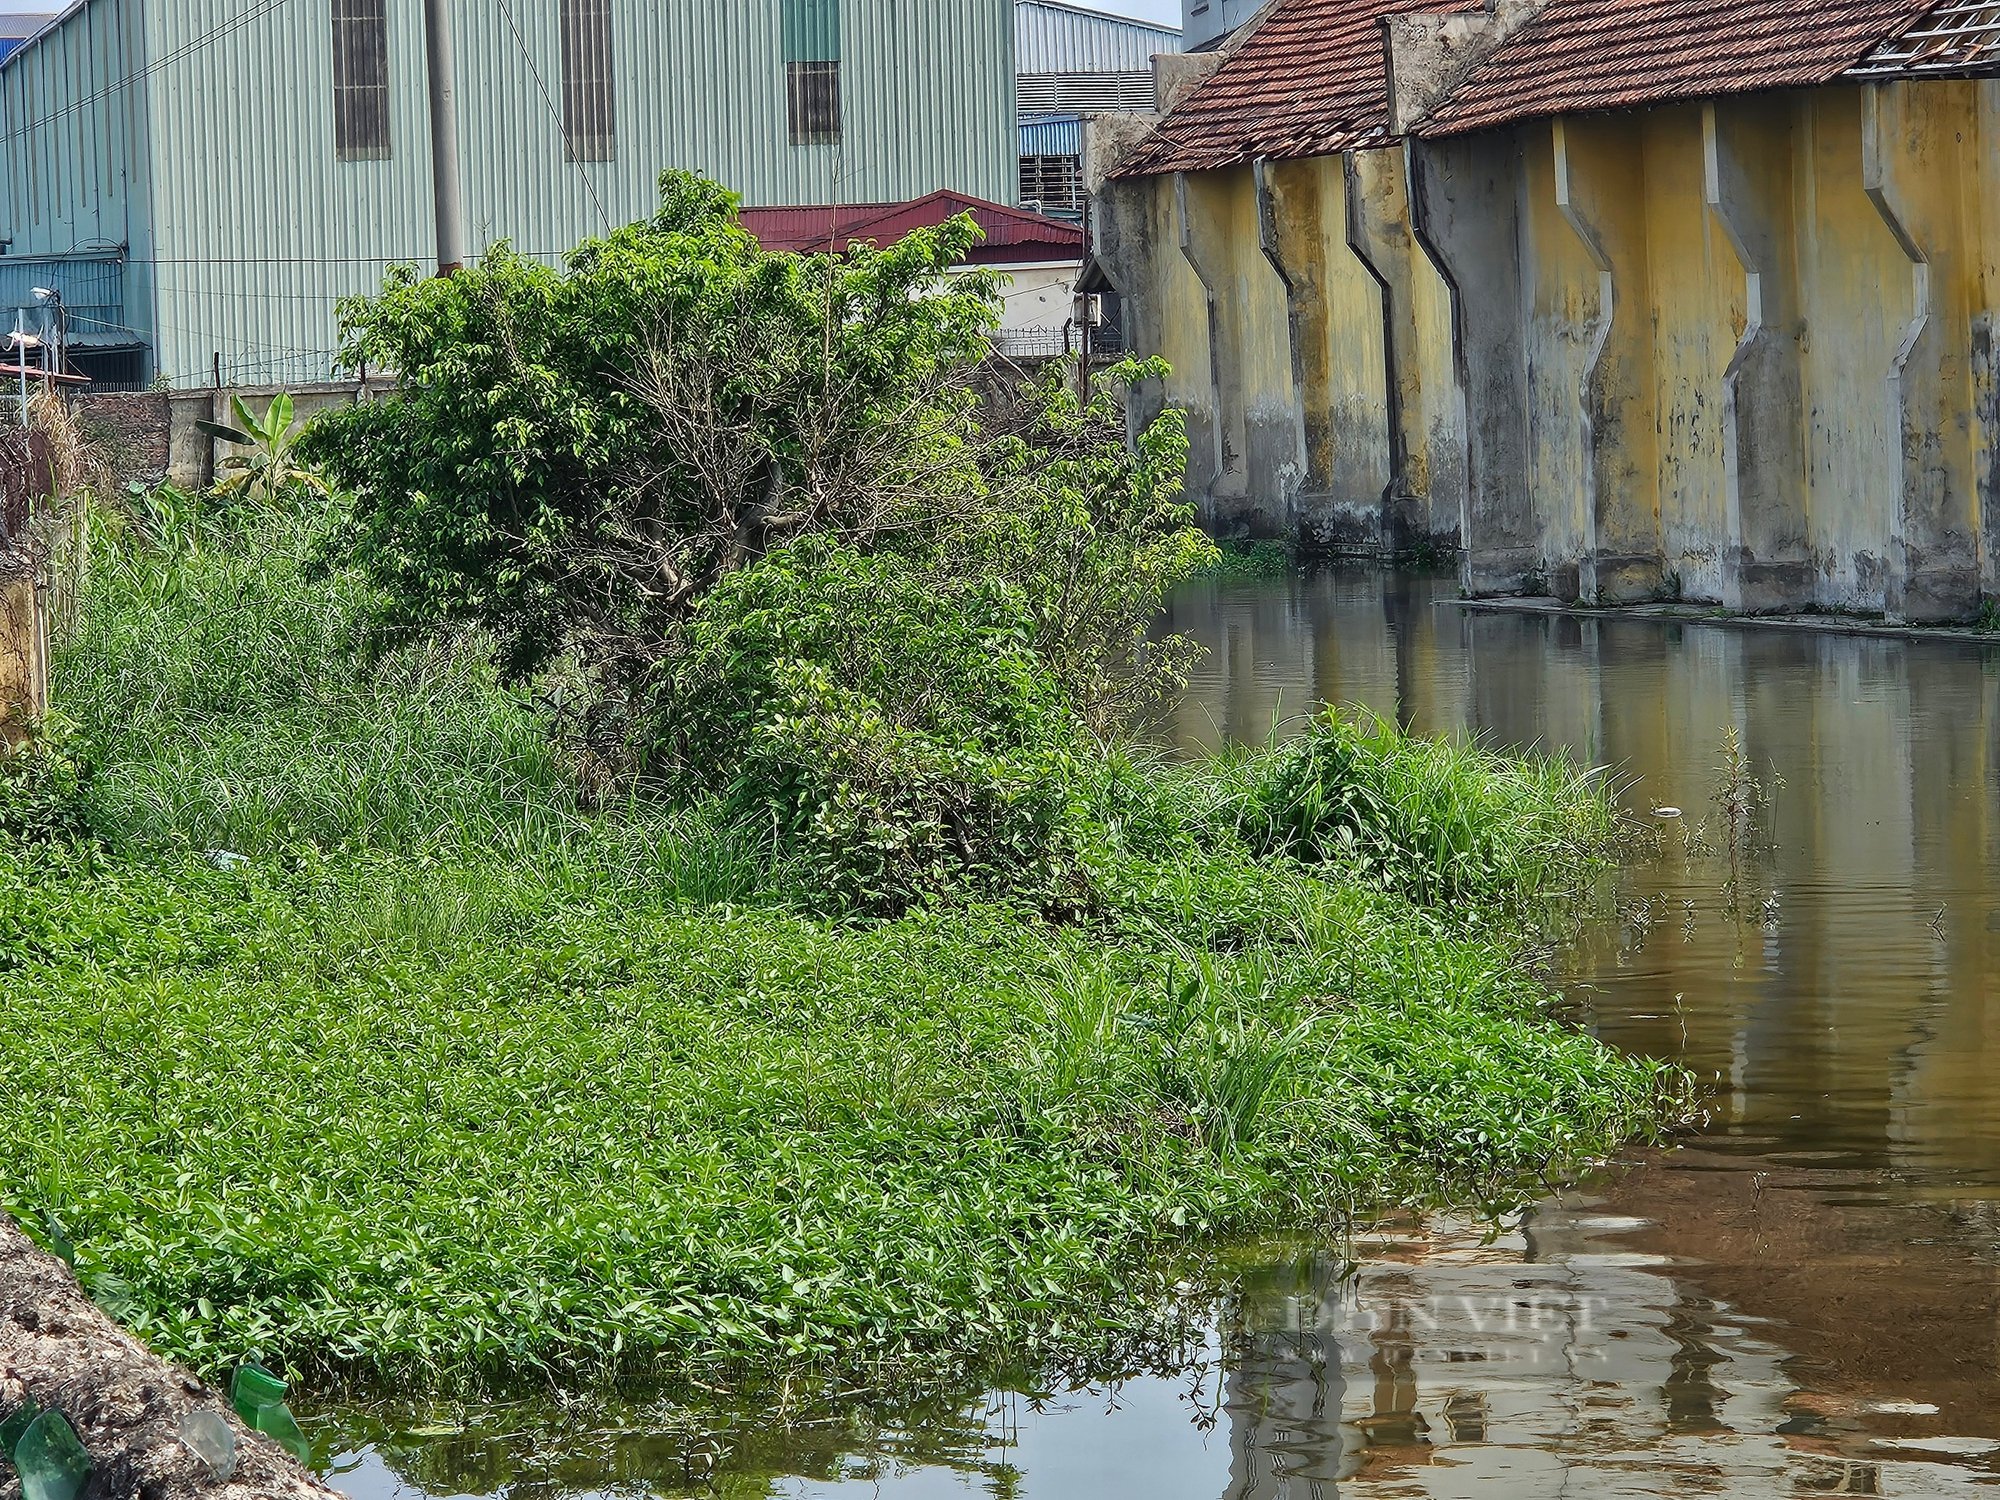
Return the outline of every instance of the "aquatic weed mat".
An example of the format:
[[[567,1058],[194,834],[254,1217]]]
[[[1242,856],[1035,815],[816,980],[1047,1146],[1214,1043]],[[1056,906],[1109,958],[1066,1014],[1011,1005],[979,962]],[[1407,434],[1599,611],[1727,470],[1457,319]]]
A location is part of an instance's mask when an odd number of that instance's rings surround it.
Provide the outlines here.
[[[221,871],[199,856],[136,865],[95,853],[13,848],[0,857],[0,1052],[10,1063],[0,1107],[0,1203],[34,1234],[68,1246],[87,1289],[157,1349],[210,1371],[251,1352],[318,1376],[372,1372],[443,1385],[542,1373],[592,1376],[949,1361],[1100,1346],[1141,1324],[1158,1250],[1267,1225],[1329,1222],[1387,1196],[1517,1178],[1658,1127],[1673,1074],[1612,1052],[1548,1015],[1551,998],[1503,947],[1450,937],[1436,917],[1386,897],[1337,894],[1302,932],[1215,956],[974,909],[857,926],[779,910],[627,899],[621,891],[485,867],[369,856],[262,861]]]

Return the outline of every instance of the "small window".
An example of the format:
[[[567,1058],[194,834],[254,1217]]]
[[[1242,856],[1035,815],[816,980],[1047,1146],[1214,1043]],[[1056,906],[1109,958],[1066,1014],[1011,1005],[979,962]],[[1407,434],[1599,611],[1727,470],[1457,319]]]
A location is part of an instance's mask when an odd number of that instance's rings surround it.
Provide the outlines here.
[[[791,143],[795,145],[818,145],[839,143],[842,131],[839,62],[795,62],[788,64],[788,117]]]
[[[343,161],[387,160],[391,157],[386,0],[331,0],[335,137],[337,157]]]
[[[787,108],[790,141],[794,145],[836,144],[842,137],[840,0],[785,0],[782,14],[784,53],[787,69]]]
[[[563,111],[567,158],[573,161],[602,162],[615,160],[616,107],[612,63],[612,0],[563,0],[561,12]]]

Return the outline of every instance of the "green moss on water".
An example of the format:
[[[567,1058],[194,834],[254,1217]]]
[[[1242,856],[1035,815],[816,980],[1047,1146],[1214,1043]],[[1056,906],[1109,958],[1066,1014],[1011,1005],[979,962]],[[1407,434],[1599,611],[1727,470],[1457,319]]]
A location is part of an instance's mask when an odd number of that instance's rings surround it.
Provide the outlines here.
[[[1679,1105],[1678,1075],[1611,1051],[1560,1020],[1532,964],[1528,912],[1569,893],[1613,832],[1605,789],[1569,768],[1328,729],[1316,758],[1278,748],[1177,769],[1130,750],[1107,752],[1087,787],[1089,899],[1061,912],[955,902],[875,922],[825,916],[758,832],[703,806],[586,802],[535,706],[448,652],[362,664],[347,580],[305,581],[281,540],[260,552],[103,564],[57,681],[81,775],[49,779],[91,838],[27,817],[1,843],[0,1204],[38,1234],[59,1227],[90,1290],[160,1351],[212,1369],[251,1351],[310,1375],[382,1373],[447,1384],[547,1370],[567,1375],[953,1364],[1107,1349],[1142,1333],[1186,1253],[1229,1234],[1335,1224],[1355,1208],[1444,1196],[1504,1200],[1525,1180],[1662,1128]],[[1357,784],[1402,810],[1386,821],[1358,803],[1351,837],[1311,810]]]

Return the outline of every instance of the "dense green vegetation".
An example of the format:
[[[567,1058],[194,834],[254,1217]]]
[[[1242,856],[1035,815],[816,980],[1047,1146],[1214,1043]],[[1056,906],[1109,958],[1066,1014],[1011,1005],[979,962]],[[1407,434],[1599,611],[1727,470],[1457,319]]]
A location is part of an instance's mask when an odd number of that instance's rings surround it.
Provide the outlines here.
[[[83,633],[59,662],[82,779],[15,777],[12,824],[47,829],[32,804],[57,799],[93,838],[14,838],[0,854],[0,1056],[0,1201],[31,1229],[59,1228],[94,1291],[161,1348],[211,1367],[252,1348],[309,1369],[378,1368],[456,1378],[505,1370],[1017,1353],[1111,1342],[1148,1319],[1146,1253],[1186,1235],[1333,1219],[1354,1205],[1442,1192],[1503,1194],[1511,1180],[1656,1124],[1664,1078],[1552,1020],[1498,913],[1517,898],[1552,893],[1607,829],[1599,788],[1551,766],[1507,794],[1540,810],[1487,855],[1412,844],[1396,867],[1483,858],[1462,905],[1432,909],[1374,887],[1374,855],[1326,865],[1250,853],[1301,822],[1297,787],[1332,744],[1350,747],[1371,795],[1424,799],[1441,779],[1401,771],[1449,759],[1457,787],[1511,784],[1521,773],[1477,755],[1325,726],[1300,749],[1187,767],[1109,756],[1092,788],[1094,910],[1054,923],[1015,906],[957,902],[878,922],[819,916],[795,865],[721,804],[585,807],[535,708],[470,655],[419,647],[372,667],[353,651],[365,593],[351,576],[302,579],[310,527],[270,521],[169,546],[99,534]],[[1416,814],[1373,829],[1362,843],[1451,834]]]
[[[1562,1024],[1531,965],[1540,919],[1603,859],[1615,822],[1600,778],[1321,716],[1296,744],[1180,764],[1125,737],[1131,709],[1172,684],[1186,644],[1149,638],[1162,595],[1213,558],[1177,495],[1185,437],[1171,413],[1129,445],[1109,397],[1084,410],[1055,383],[978,422],[958,380],[989,307],[979,282],[940,284],[963,226],[835,266],[761,255],[699,184],[670,178],[660,218],[583,249],[562,275],[502,257],[450,283],[399,284],[353,313],[358,344],[402,370],[402,393],[308,432],[337,494],[269,482],[228,499],[164,492],[91,514],[78,625],[55,664],[61,723],[0,771],[1,1207],[72,1254],[87,1287],[163,1350],[212,1368],[251,1351],[296,1369],[468,1380],[513,1374],[911,1365],[1084,1356],[1145,1338],[1166,1298],[1169,1260],[1239,1231],[1337,1222],[1358,1207],[1442,1195],[1504,1199],[1537,1174],[1663,1124],[1680,1081]]]

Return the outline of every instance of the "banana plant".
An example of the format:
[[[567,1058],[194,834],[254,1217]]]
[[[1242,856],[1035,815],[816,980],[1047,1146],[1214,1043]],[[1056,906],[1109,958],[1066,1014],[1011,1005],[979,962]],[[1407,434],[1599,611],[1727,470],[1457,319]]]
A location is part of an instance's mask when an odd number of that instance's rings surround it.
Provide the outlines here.
[[[303,490],[319,494],[330,493],[326,480],[293,456],[299,432],[293,423],[294,405],[289,393],[279,393],[271,402],[261,421],[239,394],[232,398],[237,421],[234,425],[203,420],[197,422],[198,430],[235,449],[218,461],[214,493],[225,496],[239,495],[268,502]]]

